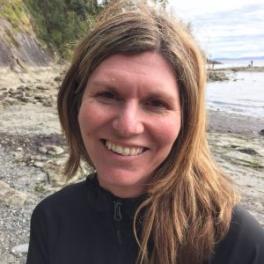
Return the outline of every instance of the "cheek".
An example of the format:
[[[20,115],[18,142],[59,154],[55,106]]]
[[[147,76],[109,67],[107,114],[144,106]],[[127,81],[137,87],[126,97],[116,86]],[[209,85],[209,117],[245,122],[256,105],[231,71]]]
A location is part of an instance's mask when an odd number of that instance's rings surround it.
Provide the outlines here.
[[[176,119],[170,119],[172,118],[162,120],[162,122],[156,122],[153,131],[155,131],[155,135],[156,141],[157,142],[161,145],[165,147],[172,147],[172,146],[177,138],[178,137],[181,126],[181,120],[179,116],[178,115]]]
[[[89,127],[89,122],[86,120],[90,120],[89,111],[89,109],[88,109],[82,105],[81,106],[79,110],[78,119],[80,129],[82,133],[83,133],[83,132],[87,127],[88,125]]]
[[[85,107],[81,107],[79,112],[78,119],[80,129],[83,140],[85,142],[89,139],[94,130],[96,126],[96,120],[99,120],[94,116],[97,114],[92,115],[90,109]]]
[[[104,118],[105,120],[105,115],[103,111],[99,108],[94,105],[95,104],[89,103],[83,103],[80,108],[78,116],[78,120],[80,128],[82,132],[88,133],[95,129],[103,123]]]

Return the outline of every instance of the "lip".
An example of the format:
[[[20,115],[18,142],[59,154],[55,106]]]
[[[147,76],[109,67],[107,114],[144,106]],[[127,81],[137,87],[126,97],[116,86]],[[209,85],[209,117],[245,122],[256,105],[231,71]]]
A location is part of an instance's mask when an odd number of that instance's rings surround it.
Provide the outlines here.
[[[106,139],[102,139],[100,140],[105,146],[105,142],[107,141],[111,141],[110,142],[116,145],[119,145],[123,147],[134,148],[143,148],[144,150],[143,152],[149,149],[149,148],[139,144],[131,144],[131,143],[129,144],[121,142],[118,142],[114,140]]]
[[[136,148],[138,147],[143,148],[143,152],[137,155],[122,155],[112,151],[107,148],[105,144],[106,140],[107,139],[101,139],[100,141],[102,144],[103,148],[107,151],[108,155],[109,155],[114,158],[120,160],[132,160],[137,159],[146,153],[146,151],[150,148],[143,147],[139,145],[133,144],[134,145],[130,144],[117,143],[116,141],[108,140],[106,141],[110,141],[112,143],[119,145],[123,147],[127,147]]]

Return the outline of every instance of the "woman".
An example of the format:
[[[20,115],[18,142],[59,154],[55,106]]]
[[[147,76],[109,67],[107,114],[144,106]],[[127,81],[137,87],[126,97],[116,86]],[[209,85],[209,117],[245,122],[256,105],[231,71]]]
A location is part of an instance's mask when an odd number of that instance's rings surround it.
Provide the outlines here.
[[[257,264],[264,263],[264,234],[262,229],[250,215],[237,205],[238,198],[229,181],[218,168],[211,157],[207,143],[204,92],[206,78],[204,59],[195,42],[182,24],[165,14],[143,5],[123,6],[119,3],[118,7],[108,8],[95,27],[77,48],[70,68],[67,73],[58,95],[58,108],[60,120],[68,142],[70,155],[66,167],[66,174],[71,178],[76,172],[83,158],[97,171],[85,181],[68,187],[42,201],[32,214],[30,243],[27,264],[58,263],[62,264],[73,263],[157,263],[161,264],[204,263],[216,264],[221,263]]]

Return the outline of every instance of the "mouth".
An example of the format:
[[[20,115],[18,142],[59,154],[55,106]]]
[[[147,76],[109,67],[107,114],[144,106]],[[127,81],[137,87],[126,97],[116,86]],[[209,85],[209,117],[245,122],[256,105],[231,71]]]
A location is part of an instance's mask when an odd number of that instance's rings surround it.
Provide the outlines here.
[[[141,154],[147,150],[147,148],[139,146],[132,147],[124,146],[114,143],[108,140],[101,140],[105,147],[110,151],[119,155],[124,156],[137,156]]]

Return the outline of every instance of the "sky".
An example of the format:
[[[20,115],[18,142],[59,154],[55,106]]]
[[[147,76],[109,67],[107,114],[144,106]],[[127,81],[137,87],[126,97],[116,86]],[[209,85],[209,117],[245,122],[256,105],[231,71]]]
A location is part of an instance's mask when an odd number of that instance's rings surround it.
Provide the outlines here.
[[[169,11],[186,22],[190,22],[192,26],[192,30],[194,35],[209,58],[230,58],[253,57],[257,57],[264,56],[264,0],[181,0],[169,0]]]

